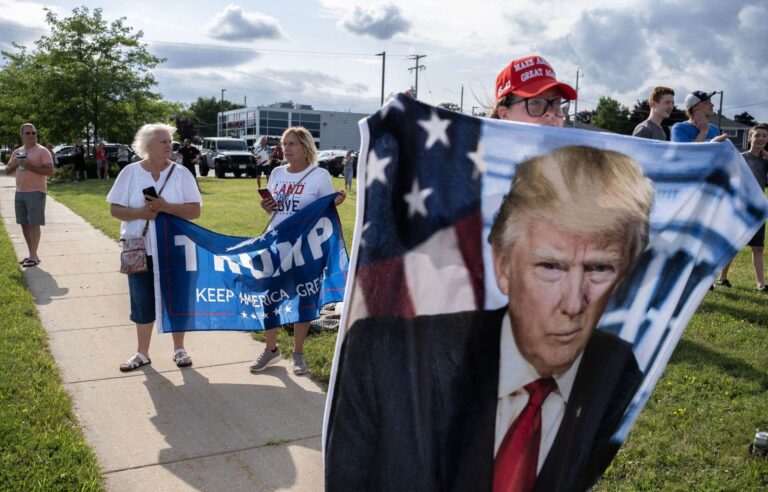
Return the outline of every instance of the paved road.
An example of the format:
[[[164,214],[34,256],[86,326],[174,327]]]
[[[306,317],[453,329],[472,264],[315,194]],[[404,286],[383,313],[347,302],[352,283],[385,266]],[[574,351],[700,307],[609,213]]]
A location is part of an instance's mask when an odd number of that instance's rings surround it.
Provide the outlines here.
[[[153,364],[128,374],[120,373],[117,366],[135,350],[135,326],[128,320],[129,306],[127,278],[119,273],[119,248],[115,243],[49,195],[40,249],[41,265],[26,270],[23,275],[33,295],[53,353],[87,439],[100,461],[109,491],[148,490],[174,491],[193,490],[263,491],[280,490],[323,490],[321,443],[320,437],[325,396],[317,385],[307,378],[291,374],[286,360],[258,375],[248,373],[248,364],[264,347],[245,333],[213,332],[188,335],[186,344],[195,366],[180,371],[173,363],[171,336],[154,334],[150,356]],[[19,258],[25,257],[27,252],[20,227],[14,222],[14,181],[0,165],[0,214]]]

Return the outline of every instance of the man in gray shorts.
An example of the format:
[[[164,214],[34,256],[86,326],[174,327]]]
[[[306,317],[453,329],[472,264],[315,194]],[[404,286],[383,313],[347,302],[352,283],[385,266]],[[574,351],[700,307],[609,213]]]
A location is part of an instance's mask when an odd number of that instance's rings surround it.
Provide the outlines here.
[[[53,175],[53,159],[51,154],[44,146],[37,144],[37,131],[34,125],[29,122],[21,126],[20,134],[23,145],[13,151],[6,169],[7,174],[16,174],[15,210],[17,223],[21,225],[22,230],[30,255],[19,262],[24,268],[36,266],[41,262],[37,252],[41,234],[41,227],[45,222],[45,204],[47,189],[47,177]]]
[[[662,121],[670,116],[674,107],[674,91],[667,87],[658,86],[651,91],[648,102],[649,102],[650,110],[649,118],[637,125],[632,134],[633,136],[664,141],[668,140],[665,132],[661,125]]]

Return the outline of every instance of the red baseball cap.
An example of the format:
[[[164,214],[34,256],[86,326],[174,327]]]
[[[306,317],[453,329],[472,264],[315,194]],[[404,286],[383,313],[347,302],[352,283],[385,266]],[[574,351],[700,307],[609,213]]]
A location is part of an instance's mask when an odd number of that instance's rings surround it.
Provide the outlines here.
[[[496,82],[496,99],[501,99],[512,92],[523,97],[534,97],[551,88],[558,87],[566,99],[573,100],[577,99],[577,93],[570,85],[557,81],[555,71],[547,61],[538,55],[533,55],[513,60],[498,76]]]

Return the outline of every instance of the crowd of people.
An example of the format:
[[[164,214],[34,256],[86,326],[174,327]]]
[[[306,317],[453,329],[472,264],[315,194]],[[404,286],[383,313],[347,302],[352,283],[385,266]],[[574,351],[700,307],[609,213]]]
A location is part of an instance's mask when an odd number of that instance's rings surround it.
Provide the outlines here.
[[[200,152],[186,139],[176,155],[172,151],[173,126],[158,123],[145,125],[137,131],[133,147],[140,160],[130,163],[127,149],[119,149],[117,159],[121,170],[107,196],[111,215],[120,221],[121,237],[146,236],[148,254],[155,239],[154,220],[159,211],[191,220],[200,217],[202,198],[195,177],[195,168]],[[335,205],[341,205],[352,185],[354,159],[350,150],[344,158],[345,187],[335,192],[328,171],[317,166],[317,150],[311,133],[302,127],[291,127],[281,137],[282,165],[270,172],[266,186],[269,192],[260,199],[260,207],[270,216],[267,231],[321,197],[336,193]],[[575,88],[557,79],[553,67],[542,57],[535,55],[514,60],[498,74],[495,86],[495,102],[489,113],[491,118],[556,127],[562,127],[571,102],[578,97]],[[16,174],[16,217],[23,230],[30,254],[19,262],[28,269],[41,263],[37,250],[40,239],[40,228],[45,222],[46,178],[53,174],[53,155],[37,142],[37,129],[28,122],[20,128],[22,146],[13,151],[6,170]],[[120,371],[132,371],[150,363],[149,350],[155,315],[154,285],[150,252],[148,271],[129,275],[130,318],[136,325],[137,347],[133,355],[120,365]],[[694,91],[685,96],[684,105],[689,120],[671,126],[672,142],[723,142],[728,138],[707,120],[713,113],[712,92]],[[493,232],[494,265],[501,290],[509,295],[510,305],[535,305],[540,300],[523,284],[512,286],[522,274],[509,261],[515,254],[514,241],[507,238],[503,219]],[[514,323],[530,332],[514,337],[521,346],[513,349],[509,340],[507,349],[521,351],[524,358],[530,354],[531,372],[545,379],[548,386],[544,397],[558,389],[552,379],[570,368],[589,342],[589,338],[580,339],[564,364],[538,359],[535,337],[539,327],[527,327],[521,322]],[[674,89],[656,86],[649,95],[650,113],[648,119],[638,124],[633,133],[637,137],[668,141],[662,122],[669,117],[674,106]],[[764,188],[768,179],[768,162],[765,147],[768,142],[768,125],[756,125],[749,130],[750,149],[742,154],[759,185]],[[496,450],[504,449],[508,431],[524,409],[528,386],[520,383],[515,391],[521,397],[513,403],[499,403],[499,415],[505,415],[495,434]],[[266,331],[266,347],[249,366],[251,372],[262,371],[280,360],[276,329]],[[308,372],[303,346],[309,327],[308,321],[293,325],[294,343],[292,366],[295,375]],[[763,266],[763,252],[765,229],[764,225],[750,241],[757,291],[766,292]],[[173,333],[174,350],[173,359],[179,367],[191,366],[192,360],[186,349],[184,333]],[[562,239],[544,229],[536,229],[526,241],[559,245]],[[637,165],[612,155],[589,157],[624,166],[630,172],[640,174],[636,181],[644,183]],[[108,164],[103,144],[96,148],[97,177],[109,179]],[[75,178],[85,178],[83,145],[79,139],[75,145]],[[520,478],[514,472],[501,467],[494,471],[494,487]],[[646,217],[650,206],[651,191],[638,199],[638,216]],[[534,459],[524,479],[531,484],[542,465]],[[727,265],[716,284],[730,288]],[[257,149],[257,155],[266,154],[268,147],[265,140]],[[517,178],[512,191],[525,195]],[[146,188],[157,189],[157,196],[146,196]],[[542,442],[542,451],[552,446],[552,439]],[[573,300],[590,297],[574,292]],[[624,266],[633,260],[628,258],[617,271],[625,272]],[[538,161],[530,165],[538,170],[543,164]],[[556,419],[547,424],[556,428],[560,422]],[[611,288],[594,298],[603,299]],[[637,185],[625,193],[638,193]],[[510,306],[509,314],[514,318],[517,312]],[[575,309],[593,309],[580,304]],[[525,337],[533,337],[527,347]]]

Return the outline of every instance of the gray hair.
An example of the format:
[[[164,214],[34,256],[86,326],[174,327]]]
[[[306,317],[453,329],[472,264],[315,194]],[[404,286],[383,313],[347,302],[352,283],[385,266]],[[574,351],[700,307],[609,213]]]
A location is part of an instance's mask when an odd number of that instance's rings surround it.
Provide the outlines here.
[[[36,131],[38,131],[37,130],[34,124],[30,123],[25,123],[21,125],[20,130],[20,134],[23,134],[25,126],[26,127],[30,127]]]
[[[132,147],[135,153],[141,157],[142,159],[148,157],[148,147],[150,143],[160,131],[167,131],[172,136],[177,130],[175,126],[163,123],[144,124],[136,133]]]

